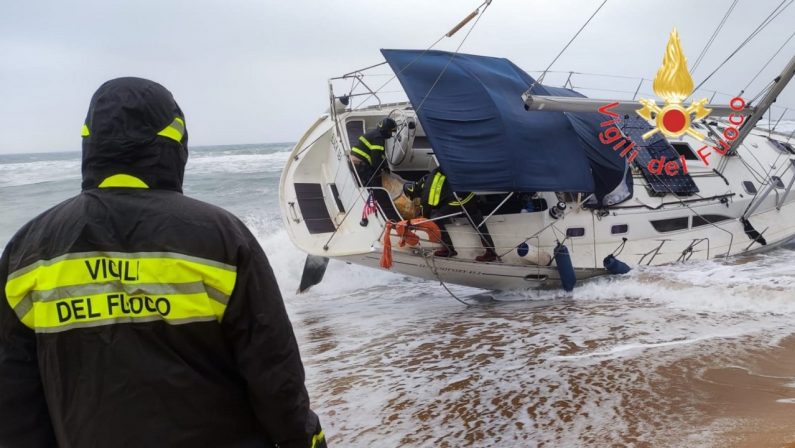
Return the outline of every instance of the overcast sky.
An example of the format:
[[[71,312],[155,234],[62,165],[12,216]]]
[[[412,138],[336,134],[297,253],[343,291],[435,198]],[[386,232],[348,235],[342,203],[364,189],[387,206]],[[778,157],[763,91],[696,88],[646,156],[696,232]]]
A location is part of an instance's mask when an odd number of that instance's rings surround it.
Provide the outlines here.
[[[328,107],[326,79],[381,61],[380,48],[426,48],[478,5],[480,0],[125,0],[5,0],[0,19],[0,153],[79,150],[80,131],[91,95],[102,82],[118,76],[138,76],[156,80],[171,90],[185,112],[192,145],[228,144],[294,141]],[[661,61],[670,30],[677,26],[691,66],[731,2],[727,0],[610,0],[551,70],[569,70],[653,78]],[[494,0],[463,47],[462,52],[506,57],[527,71],[544,69],[602,0]],[[795,6],[785,11],[706,86],[730,93],[739,92],[795,29]],[[722,33],[693,76],[698,83],[772,11],[781,0],[740,0]],[[748,90],[754,93],[778,73],[795,52],[794,38]],[[795,81],[779,99],[779,104],[795,106]],[[436,48],[452,51],[465,33],[461,32]],[[606,93],[582,91],[591,97],[606,97]],[[584,77],[581,86],[593,82]]]

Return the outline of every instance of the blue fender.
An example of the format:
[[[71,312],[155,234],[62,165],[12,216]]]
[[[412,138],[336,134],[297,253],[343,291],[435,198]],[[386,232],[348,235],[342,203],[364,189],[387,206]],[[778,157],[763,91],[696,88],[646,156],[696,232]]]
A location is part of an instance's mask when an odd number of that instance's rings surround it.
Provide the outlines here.
[[[569,252],[566,246],[558,243],[554,250],[554,258],[560,277],[562,286],[564,290],[569,292],[573,290],[576,282],[576,275],[571,260]]]
[[[631,269],[628,265],[615,258],[613,254],[606,256],[603,262],[604,267],[612,274],[623,274],[628,273]]]

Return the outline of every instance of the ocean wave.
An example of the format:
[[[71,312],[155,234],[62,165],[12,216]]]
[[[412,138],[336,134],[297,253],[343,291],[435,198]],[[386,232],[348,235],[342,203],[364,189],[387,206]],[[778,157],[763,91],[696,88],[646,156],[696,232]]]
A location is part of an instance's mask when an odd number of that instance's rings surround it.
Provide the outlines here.
[[[266,172],[281,172],[285,162],[289,158],[290,151],[283,151],[261,154],[242,154],[237,151],[230,151],[221,155],[215,154],[197,154],[190,158],[186,167],[186,175],[198,175],[220,173],[232,173],[236,174]]]
[[[0,188],[13,187],[62,181],[67,180],[77,180],[81,179],[81,162],[78,157],[77,159],[61,160],[48,160],[0,164]]]

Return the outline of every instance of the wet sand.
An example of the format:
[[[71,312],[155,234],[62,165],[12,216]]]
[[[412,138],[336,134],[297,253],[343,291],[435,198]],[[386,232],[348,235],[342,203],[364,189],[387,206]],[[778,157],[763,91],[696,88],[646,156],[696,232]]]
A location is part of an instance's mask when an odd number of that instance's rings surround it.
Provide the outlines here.
[[[790,448],[795,447],[795,336],[789,336],[780,342],[779,346],[766,350],[755,350],[746,359],[736,359],[736,366],[707,368],[704,372],[693,379],[694,389],[705,393],[705,399],[700,406],[707,415],[715,419],[728,419],[734,423],[734,427],[728,427],[724,433],[718,436],[722,446],[733,447],[786,447]]]
[[[649,301],[624,301],[617,303],[581,303],[569,301],[482,304],[469,308],[451,306],[449,301],[436,300],[417,306],[369,300],[369,307],[327,304],[306,313],[298,326],[308,377],[308,387],[325,426],[330,442],[345,447],[391,446],[431,447],[480,446],[535,447],[795,447],[795,335],[774,341],[764,332],[753,333],[755,322],[745,315],[727,317],[667,310]],[[720,333],[725,329],[740,329],[737,338]],[[688,336],[694,326],[700,326],[696,339]],[[786,318],[777,327],[786,328]]]

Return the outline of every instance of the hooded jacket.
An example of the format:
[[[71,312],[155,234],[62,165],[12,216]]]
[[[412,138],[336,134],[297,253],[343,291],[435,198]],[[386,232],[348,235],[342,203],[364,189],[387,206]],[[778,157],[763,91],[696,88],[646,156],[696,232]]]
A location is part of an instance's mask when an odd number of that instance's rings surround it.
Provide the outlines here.
[[[277,284],[264,252],[245,225],[227,211],[184,196],[181,191],[188,151],[184,116],[169,91],[157,83],[137,78],[121,78],[104,83],[93,96],[83,130],[82,192],[33,219],[9,241],[0,264],[0,447],[121,447],[125,446],[300,447],[325,446],[317,417],[310,409],[298,347]]]

